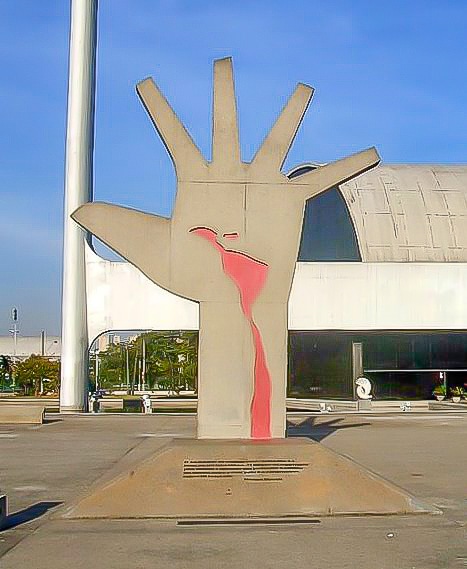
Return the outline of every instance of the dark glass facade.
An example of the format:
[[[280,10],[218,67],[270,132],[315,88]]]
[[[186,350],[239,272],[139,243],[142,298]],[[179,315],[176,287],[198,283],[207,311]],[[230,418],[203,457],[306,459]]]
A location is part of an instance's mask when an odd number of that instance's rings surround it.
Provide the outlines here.
[[[374,399],[432,399],[432,390],[439,381],[439,371],[446,372],[447,387],[462,386],[467,382],[467,332],[394,332],[390,331],[372,332],[299,332],[291,331],[289,335],[289,373],[288,394],[292,397],[306,397],[348,399],[353,399],[352,354],[352,342],[361,342],[363,347],[363,363],[364,375],[372,381]]]
[[[306,202],[298,261],[361,261],[355,231],[345,202],[338,189],[334,188]]]

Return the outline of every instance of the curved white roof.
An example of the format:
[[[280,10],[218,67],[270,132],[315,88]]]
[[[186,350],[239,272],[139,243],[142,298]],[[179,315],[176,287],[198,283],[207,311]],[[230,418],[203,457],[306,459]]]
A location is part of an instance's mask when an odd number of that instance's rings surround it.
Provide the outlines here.
[[[376,168],[343,185],[339,188],[347,204],[356,232],[363,262],[467,262],[467,165],[381,165]]]

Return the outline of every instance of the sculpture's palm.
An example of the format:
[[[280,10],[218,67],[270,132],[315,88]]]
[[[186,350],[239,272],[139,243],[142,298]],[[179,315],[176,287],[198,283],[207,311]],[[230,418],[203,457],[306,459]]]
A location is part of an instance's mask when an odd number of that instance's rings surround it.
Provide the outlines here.
[[[373,167],[380,160],[375,150],[371,149],[289,180],[280,170],[314,91],[306,85],[299,84],[251,163],[242,163],[240,155],[231,59],[215,61],[214,81],[213,154],[211,163],[206,162],[179,120],[150,78],[137,85],[137,90],[174,162],[177,176],[177,194],[173,217],[168,219],[116,206],[96,202],[87,204],[74,213],[73,218],[129,261],[136,265],[152,280],[163,287],[182,296],[199,301],[216,301],[239,298],[235,286],[225,276],[218,252],[190,230],[200,226],[216,231],[218,241],[224,248],[242,252],[268,265],[269,277],[260,300],[287,302],[299,245],[304,207],[306,200]]]

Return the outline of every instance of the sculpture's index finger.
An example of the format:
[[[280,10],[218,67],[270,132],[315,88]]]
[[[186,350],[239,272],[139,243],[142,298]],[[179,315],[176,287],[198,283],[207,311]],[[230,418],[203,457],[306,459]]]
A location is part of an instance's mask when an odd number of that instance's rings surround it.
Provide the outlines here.
[[[136,89],[140,98],[167,150],[173,161],[179,179],[203,177],[207,164],[200,151],[167,100],[154,82],[152,78],[147,78],[137,84]]]

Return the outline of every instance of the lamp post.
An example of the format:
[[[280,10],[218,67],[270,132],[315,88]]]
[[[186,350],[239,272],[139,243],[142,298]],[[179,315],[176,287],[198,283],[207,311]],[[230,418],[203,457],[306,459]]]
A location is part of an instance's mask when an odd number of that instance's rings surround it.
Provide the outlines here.
[[[144,336],[142,338],[142,348],[141,369],[141,383],[140,390],[144,391],[146,388],[146,344]]]
[[[17,324],[18,320],[18,308],[14,307],[11,312],[11,318],[13,322],[13,328],[8,331],[12,334],[13,340],[13,363],[17,362],[16,361],[17,349],[17,338],[19,331]],[[12,387],[14,393],[16,384],[15,372],[12,375]]]
[[[95,388],[96,393],[99,389],[99,344],[96,340],[96,342],[94,345],[93,356],[94,354],[94,368]],[[92,361],[91,359],[91,363],[92,365]]]
[[[127,394],[129,394],[130,388],[130,380],[129,361],[128,342],[128,340],[125,344],[126,359],[126,363],[125,367],[126,371],[126,378]]]

